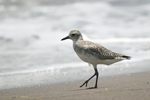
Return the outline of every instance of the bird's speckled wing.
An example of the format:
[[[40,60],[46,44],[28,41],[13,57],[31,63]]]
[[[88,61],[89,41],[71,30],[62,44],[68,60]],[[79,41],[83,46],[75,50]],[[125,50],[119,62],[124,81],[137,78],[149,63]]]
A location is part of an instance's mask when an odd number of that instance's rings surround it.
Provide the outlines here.
[[[105,48],[104,47],[94,43],[87,41],[78,41],[75,46],[76,46],[75,51],[80,52],[85,55],[87,54],[88,55],[95,57],[97,59],[103,60],[112,59],[123,59],[122,55],[123,57],[124,55],[116,53],[113,52]]]

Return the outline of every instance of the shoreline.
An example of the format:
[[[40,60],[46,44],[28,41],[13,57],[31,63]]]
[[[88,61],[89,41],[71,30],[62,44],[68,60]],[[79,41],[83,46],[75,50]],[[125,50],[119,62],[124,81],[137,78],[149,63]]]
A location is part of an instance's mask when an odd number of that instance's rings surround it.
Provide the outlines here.
[[[86,80],[81,81],[77,81],[64,83],[61,83],[49,85],[35,86],[31,87],[19,88],[12,89],[0,90],[0,100],[23,99],[23,98],[27,100],[39,100],[37,99],[44,100],[48,100],[46,99],[55,100],[79,100],[96,99],[107,100],[111,99],[116,100],[149,100],[150,98],[150,79],[149,81],[150,72],[145,72],[141,73],[137,73],[128,75],[122,75],[110,77],[107,77],[99,78],[98,87],[97,89],[88,89],[85,87],[80,88],[79,86]],[[94,86],[95,84],[95,78],[89,82],[88,87]]]
[[[33,73],[8,75],[4,76],[0,76],[0,80],[4,80],[0,82],[0,90],[11,89],[15,88],[30,87],[41,85],[53,84],[57,84],[62,83],[62,84],[66,82],[71,82],[75,81],[84,80],[88,79],[94,72],[93,68],[88,66],[84,66],[80,67],[62,68],[47,69],[40,71],[40,70]],[[150,66],[149,68],[150,63],[149,60],[144,60],[146,61],[138,62],[129,62],[124,64],[120,63],[110,66],[98,66],[99,74],[100,72],[99,78],[103,78],[108,77],[132,74],[137,73],[150,72]],[[144,67],[143,65],[144,63]],[[129,66],[130,64],[130,68]]]

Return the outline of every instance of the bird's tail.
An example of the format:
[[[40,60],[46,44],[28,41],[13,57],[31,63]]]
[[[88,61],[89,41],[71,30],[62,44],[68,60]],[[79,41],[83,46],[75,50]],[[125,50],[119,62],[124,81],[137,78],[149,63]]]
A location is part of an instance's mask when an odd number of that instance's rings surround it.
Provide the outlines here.
[[[124,56],[126,55],[122,56],[123,58],[131,60],[130,59],[132,58],[129,56]]]

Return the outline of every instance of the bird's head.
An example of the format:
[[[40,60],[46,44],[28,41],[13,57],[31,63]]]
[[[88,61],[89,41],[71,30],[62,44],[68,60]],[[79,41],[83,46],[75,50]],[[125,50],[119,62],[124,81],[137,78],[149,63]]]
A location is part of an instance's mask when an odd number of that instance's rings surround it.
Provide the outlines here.
[[[62,41],[63,40],[70,39],[74,41],[76,41],[80,39],[81,40],[83,40],[82,34],[77,30],[74,30],[70,31],[69,35],[66,37],[60,40]]]

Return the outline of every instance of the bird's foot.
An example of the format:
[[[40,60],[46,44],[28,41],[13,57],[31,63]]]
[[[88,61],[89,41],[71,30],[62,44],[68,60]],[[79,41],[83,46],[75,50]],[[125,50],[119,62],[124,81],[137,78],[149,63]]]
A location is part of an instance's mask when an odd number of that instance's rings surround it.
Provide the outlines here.
[[[98,87],[88,87],[90,88],[86,88],[89,89],[96,89]]]
[[[84,86],[86,83],[86,86],[87,88],[88,80],[84,82],[80,87]]]

